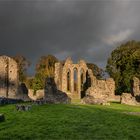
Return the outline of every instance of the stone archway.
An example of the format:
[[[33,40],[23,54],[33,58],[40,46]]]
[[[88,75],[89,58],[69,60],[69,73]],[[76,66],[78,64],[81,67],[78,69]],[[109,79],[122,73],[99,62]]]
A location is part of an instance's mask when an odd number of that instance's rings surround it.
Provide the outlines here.
[[[80,98],[83,98],[85,95],[85,86],[87,79],[86,80],[87,76],[86,78],[86,72],[82,67],[80,70]]]
[[[68,70],[67,75],[67,91],[70,92],[71,92],[71,72],[72,71]]]
[[[64,64],[60,63],[55,64],[55,81],[59,90],[60,90],[67,93],[71,98],[75,98],[80,99],[81,97],[81,91],[86,80],[86,72],[88,69],[88,68],[85,61],[81,60],[76,64],[73,64],[72,60],[70,59],[72,58],[68,58],[65,62]]]
[[[74,89],[73,87],[74,90],[74,93],[78,93],[78,69],[76,68],[73,69],[73,75],[74,73],[73,78],[74,78],[73,82],[74,81],[73,85]]]
[[[80,73],[80,82],[81,92],[83,90],[83,86],[85,78],[84,79],[85,73],[84,75],[84,70],[85,69],[81,68]]]

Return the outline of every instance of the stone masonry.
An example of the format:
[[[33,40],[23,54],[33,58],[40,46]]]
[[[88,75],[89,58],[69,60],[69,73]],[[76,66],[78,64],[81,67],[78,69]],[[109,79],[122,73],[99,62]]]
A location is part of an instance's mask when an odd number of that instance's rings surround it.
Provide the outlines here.
[[[83,83],[86,81],[86,73],[88,69],[87,65],[86,65],[85,61],[81,60],[80,60],[78,64],[73,64],[72,60],[70,59],[72,58],[67,58],[65,62],[65,64],[57,63],[55,65],[55,82],[57,86],[58,89],[66,93],[72,98],[81,98],[81,92]]]
[[[60,62],[55,64],[55,82],[57,86],[58,89],[66,93],[69,97],[74,98],[80,99],[84,97],[89,95],[92,96],[98,96],[98,98],[106,97],[111,99],[115,97],[115,83],[113,79],[111,78],[110,78],[106,80],[97,80],[93,73],[91,69],[88,69],[88,68],[85,61],[83,60],[81,60],[77,63],[79,64],[73,64],[71,58],[67,58],[64,64],[60,63]]]
[[[19,80],[18,75],[18,68],[17,64],[15,60],[7,56],[0,56],[0,95],[1,97],[12,98],[16,98],[16,97],[18,90],[19,83],[18,78]]]
[[[136,96],[140,96],[140,81],[137,77],[133,77],[132,90],[133,95]]]
[[[95,82],[92,82],[92,86],[87,89],[86,94],[86,95],[94,97],[96,99],[105,99],[109,101],[111,100],[115,100],[115,83],[113,79],[111,78],[110,78],[106,80],[97,80],[97,78]]]

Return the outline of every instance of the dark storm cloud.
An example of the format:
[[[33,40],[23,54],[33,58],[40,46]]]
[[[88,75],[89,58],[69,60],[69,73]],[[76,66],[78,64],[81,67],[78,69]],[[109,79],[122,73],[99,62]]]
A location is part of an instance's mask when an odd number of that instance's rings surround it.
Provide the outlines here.
[[[68,56],[72,56],[74,61],[82,58],[89,62],[96,63],[100,66],[104,67],[111,51],[115,48],[117,44],[130,39],[135,39],[139,40],[140,22],[140,1],[130,0],[90,0],[39,0],[2,0],[0,3],[0,53],[10,55],[22,54],[35,64],[39,57],[43,55],[52,54],[59,58],[59,59],[63,59]]]

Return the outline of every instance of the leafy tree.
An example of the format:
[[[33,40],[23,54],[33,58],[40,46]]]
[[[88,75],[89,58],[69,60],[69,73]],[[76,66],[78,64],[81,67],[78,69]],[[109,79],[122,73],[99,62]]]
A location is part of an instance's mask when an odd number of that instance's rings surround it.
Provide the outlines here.
[[[34,77],[27,77],[26,80],[26,85],[29,89],[33,89],[33,87]]]
[[[43,76],[40,74],[36,74],[35,78],[33,80],[33,84],[32,85],[35,93],[37,90],[44,89],[45,83],[45,77],[41,77]]]
[[[36,91],[40,89],[43,89],[45,84],[45,79],[48,77],[54,77],[55,67],[55,63],[59,61],[58,60],[55,56],[51,55],[47,55],[49,56],[42,56],[39,61],[37,65],[36,66],[36,72],[35,77],[33,81],[33,89]]]
[[[116,83],[116,92],[117,94],[121,94],[123,92],[131,92],[131,81],[134,76],[140,77],[140,42],[132,41],[130,41],[126,43],[121,45],[114,50],[111,54],[111,56],[108,60],[106,68],[107,71],[112,78],[114,78],[114,79]]]
[[[49,56],[42,56],[39,61],[39,62],[36,66],[36,73],[40,73],[41,74],[45,76],[43,77],[54,77],[55,67],[55,63],[59,61],[58,60],[55,56],[51,55],[47,55]]]
[[[16,55],[18,56],[14,56],[13,59],[17,62],[18,66],[19,80],[21,82],[25,82],[27,77],[27,68],[29,67],[30,63],[25,57],[21,55]]]
[[[97,79],[102,79],[104,71],[95,64],[91,63],[87,63],[88,68],[92,70],[93,74],[95,75]]]

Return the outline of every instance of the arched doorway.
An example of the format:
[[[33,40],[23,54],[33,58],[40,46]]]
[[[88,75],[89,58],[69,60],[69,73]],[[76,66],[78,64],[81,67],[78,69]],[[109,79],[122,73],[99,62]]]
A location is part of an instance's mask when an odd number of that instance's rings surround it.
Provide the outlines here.
[[[67,91],[70,92],[71,90],[71,83],[70,85],[71,82],[71,78],[70,80],[71,74],[70,70],[68,70],[67,75]]]
[[[77,68],[74,68],[74,92],[78,93],[76,92],[78,92],[78,72]]]
[[[85,97],[85,86],[86,78],[86,74],[83,68],[80,70],[80,76],[81,80],[80,78],[81,84],[81,89],[80,94],[81,92],[81,98]]]
[[[81,84],[80,82],[81,86],[80,84],[81,88],[81,91],[83,91],[84,81],[85,80],[84,77],[84,72],[83,67],[80,71],[80,76],[81,80],[80,78]]]

